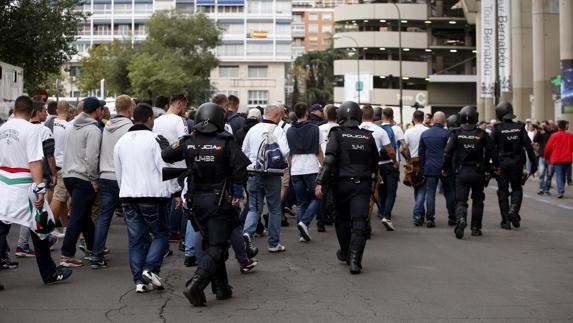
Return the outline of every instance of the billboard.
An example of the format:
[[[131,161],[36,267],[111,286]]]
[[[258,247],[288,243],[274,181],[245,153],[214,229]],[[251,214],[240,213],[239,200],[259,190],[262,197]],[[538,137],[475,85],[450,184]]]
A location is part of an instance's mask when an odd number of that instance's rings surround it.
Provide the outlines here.
[[[344,75],[344,90],[345,94],[344,97],[345,101],[351,101],[363,103],[370,103],[370,94],[373,89],[373,78],[372,74],[363,74],[349,73]]]
[[[562,113],[573,113],[573,59],[569,59],[565,60],[561,60],[561,105]]]
[[[481,81],[480,88],[480,96],[483,98],[493,98],[495,94],[496,62],[496,0],[481,0],[481,36],[480,77]]]
[[[498,57],[498,72],[500,83],[500,88],[501,92],[512,92],[511,75],[511,31],[510,8],[510,0],[497,0],[497,39],[498,47],[497,45]]]

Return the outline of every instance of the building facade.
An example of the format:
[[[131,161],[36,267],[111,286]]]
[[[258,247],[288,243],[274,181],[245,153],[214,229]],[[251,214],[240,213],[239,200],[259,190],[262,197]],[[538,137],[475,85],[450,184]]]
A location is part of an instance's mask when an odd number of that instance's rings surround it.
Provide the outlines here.
[[[277,102],[284,102],[286,71],[291,60],[292,51],[291,46],[292,41],[291,30],[292,9],[291,0],[107,0],[89,0],[76,9],[91,13],[86,22],[80,26],[80,36],[75,43],[78,53],[66,71],[70,77],[68,82],[64,82],[64,89],[72,96],[79,96],[79,92],[73,83],[78,72],[77,61],[86,54],[90,46],[112,41],[117,38],[130,39],[135,42],[144,40],[146,36],[145,23],[155,11],[175,9],[188,14],[203,13],[220,25],[223,31],[222,42],[215,50],[221,66],[212,71],[210,79],[217,92],[237,95],[240,99],[241,109],[246,110],[248,106],[254,106]]]
[[[457,0],[440,0],[430,1],[419,0],[415,1],[400,1],[396,5],[390,1],[376,1],[369,3],[338,6],[335,10],[336,33],[334,37],[334,48],[346,49],[348,58],[335,61],[334,72],[337,77],[334,96],[336,102],[351,100],[372,104],[392,107],[396,109],[395,116],[399,116],[400,94],[399,85],[402,80],[402,97],[404,121],[409,122],[415,102],[422,106],[426,112],[441,110],[447,113],[459,110],[462,106],[476,103],[476,55],[475,26],[468,23],[461,7],[456,8]],[[401,64],[399,59],[400,53],[402,57]]]

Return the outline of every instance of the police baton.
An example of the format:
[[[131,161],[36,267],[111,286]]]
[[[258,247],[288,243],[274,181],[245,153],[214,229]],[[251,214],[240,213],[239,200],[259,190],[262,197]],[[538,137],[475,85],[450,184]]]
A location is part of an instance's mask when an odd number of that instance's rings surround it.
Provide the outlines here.
[[[254,167],[250,166],[247,169],[248,174],[251,175],[261,174],[273,176],[282,176],[286,173],[286,169],[255,169]]]

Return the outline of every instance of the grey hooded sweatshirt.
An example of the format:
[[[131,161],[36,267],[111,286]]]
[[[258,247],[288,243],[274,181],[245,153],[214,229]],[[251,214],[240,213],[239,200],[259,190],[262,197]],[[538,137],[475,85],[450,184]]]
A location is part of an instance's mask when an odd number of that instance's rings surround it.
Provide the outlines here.
[[[116,116],[109,120],[103,131],[100,156],[100,162],[99,166],[100,170],[100,178],[108,180],[116,180],[114,161],[114,147],[117,142],[133,125],[132,121],[128,118],[123,116]]]
[[[87,181],[97,181],[99,177],[98,165],[99,161],[101,137],[101,132],[97,125],[97,121],[83,111],[74,121],[70,131],[66,133],[66,148],[64,153],[63,174],[63,178],[71,177],[78,178]]]

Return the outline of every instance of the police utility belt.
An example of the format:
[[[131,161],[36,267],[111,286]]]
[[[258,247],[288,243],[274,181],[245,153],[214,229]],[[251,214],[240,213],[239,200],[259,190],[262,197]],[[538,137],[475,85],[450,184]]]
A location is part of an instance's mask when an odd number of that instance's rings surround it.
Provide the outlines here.
[[[340,177],[336,179],[339,182],[349,182],[355,184],[359,184],[362,182],[366,181],[370,181],[372,179],[368,178],[352,177]]]

